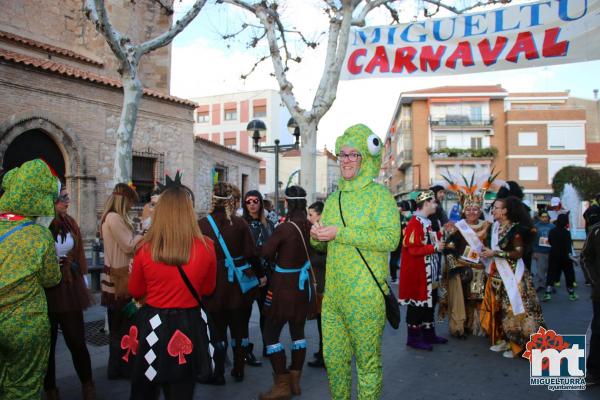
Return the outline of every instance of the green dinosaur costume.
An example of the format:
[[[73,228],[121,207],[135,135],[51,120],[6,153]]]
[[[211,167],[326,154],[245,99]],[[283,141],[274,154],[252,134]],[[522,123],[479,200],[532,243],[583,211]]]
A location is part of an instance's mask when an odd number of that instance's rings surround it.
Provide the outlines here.
[[[372,180],[378,175],[381,163],[381,140],[365,125],[359,124],[348,128],[336,142],[336,151],[339,155],[342,146],[354,148],[362,155],[360,169],[352,180],[340,178],[338,191],[332,193],[326,202],[321,221],[324,226],[336,225],[338,229],[335,239],[329,242],[310,241],[317,250],[327,251],[326,284],[322,315],[323,339],[323,352],[328,375],[332,399],[351,399],[351,360],[353,353],[356,359],[358,378],[358,399],[379,399],[382,383],[381,339],[385,321],[385,307],[382,295],[355,247],[359,248],[382,286],[387,276],[388,256],[398,245],[400,229],[396,203],[388,189]],[[341,219],[339,201],[340,194],[345,226]]]
[[[0,241],[0,330],[2,337],[0,344],[0,398],[7,400],[39,398],[47,366],[50,346],[50,328],[47,313],[46,297],[43,288],[57,285],[60,281],[61,275],[57,260],[53,236],[48,229],[32,222],[38,217],[54,217],[54,203],[59,193],[59,183],[45,163],[39,159],[24,163],[21,167],[9,171],[4,177],[2,186],[6,193],[0,198],[0,237],[21,225],[25,225]]]

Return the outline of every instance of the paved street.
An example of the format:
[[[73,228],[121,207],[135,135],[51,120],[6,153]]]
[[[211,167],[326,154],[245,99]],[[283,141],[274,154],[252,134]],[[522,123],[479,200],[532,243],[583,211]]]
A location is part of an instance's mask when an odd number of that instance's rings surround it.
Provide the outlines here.
[[[510,360],[488,350],[489,344],[486,338],[470,338],[464,342],[452,338],[448,345],[438,345],[432,353],[406,349],[406,335],[404,325],[397,331],[386,326],[383,343],[383,362],[384,376],[383,399],[512,399],[600,399],[600,388],[589,389],[583,392],[551,392],[542,387],[530,387],[529,382],[529,363],[525,360]],[[543,303],[544,314],[548,327],[562,334],[585,334],[591,318],[590,288],[583,286],[582,270],[577,270],[579,301],[573,302],[568,300],[564,283],[550,303]],[[267,389],[271,382],[271,368],[266,361],[261,368],[246,367],[246,380],[242,383],[236,383],[226,374],[227,385],[223,387],[196,385],[196,399],[256,399],[259,392]],[[97,347],[89,345],[99,399],[128,399],[129,385],[127,381],[110,381],[106,379],[107,346]],[[57,351],[57,379],[62,399],[77,399],[81,398],[79,382],[71,363],[70,355],[60,336]],[[303,399],[329,399],[329,395],[325,371],[306,367],[302,379]],[[308,321],[306,331],[310,354],[316,351],[318,338],[315,321]],[[86,313],[86,321],[100,320],[103,316],[103,307],[96,306]],[[251,340],[256,343],[260,342],[256,309],[251,324]],[[447,334],[447,323],[437,325],[440,333]],[[282,340],[289,350],[289,337],[286,331]],[[403,319],[406,313],[404,308],[402,312]]]

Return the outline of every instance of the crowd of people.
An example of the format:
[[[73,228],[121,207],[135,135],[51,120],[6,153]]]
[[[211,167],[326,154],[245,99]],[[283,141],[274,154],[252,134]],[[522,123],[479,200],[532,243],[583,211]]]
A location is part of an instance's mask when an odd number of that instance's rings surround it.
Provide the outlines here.
[[[198,220],[194,208],[194,193],[182,183],[180,173],[158,186],[143,212],[141,229],[135,229],[130,210],[139,201],[135,190],[127,184],[116,184],[106,202],[98,227],[104,246],[104,267],[101,277],[101,304],[106,307],[109,330],[108,379],[126,379],[131,382],[130,399],[192,399],[197,384],[225,385],[227,380],[244,381],[246,366],[261,367],[259,352],[271,363],[273,384],[258,395],[261,400],[284,400],[301,394],[303,365],[326,369],[332,399],[350,399],[352,388],[352,357],[356,361],[358,399],[378,399],[382,388],[381,346],[384,326],[390,312],[388,279],[398,283],[398,303],[406,306],[407,347],[426,352],[449,341],[435,329],[439,318],[448,318],[450,336],[463,340],[470,336],[489,336],[490,349],[508,358],[520,357],[531,335],[545,325],[537,293],[549,302],[563,271],[570,300],[577,300],[568,214],[551,209],[539,211],[534,219],[519,187],[514,182],[500,183],[491,175],[469,185],[457,185],[453,177],[445,177],[449,184],[419,191],[412,200],[396,201],[385,187],[375,182],[381,163],[382,142],[367,126],[360,124],[348,128],[335,144],[341,175],[338,189],[324,202],[307,203],[307,193],[300,185],[285,188],[284,216],[280,219],[257,189],[243,193],[232,183],[220,182],[213,185],[211,212]],[[58,328],[62,333],[81,384],[83,399],[96,399],[89,352],[85,343],[83,312],[91,303],[83,239],[76,221],[67,214],[70,199],[66,188],[43,160],[32,160],[4,175],[0,200],[0,326],[5,337],[0,349],[0,397],[8,399],[37,399],[42,390],[48,400],[60,399],[55,377],[55,351]],[[598,255],[600,251],[600,204],[589,208],[588,238],[583,251],[587,279],[593,286],[594,313],[588,375],[598,373],[600,303]],[[317,320],[319,347],[308,362],[305,323],[311,319]],[[248,327],[255,301],[258,307],[262,343],[251,343]],[[459,202],[449,217],[442,206],[446,192],[455,192]],[[286,324],[291,340],[289,354],[282,343],[281,336]],[[496,185],[497,196],[487,208],[485,194]],[[234,362],[228,375],[224,369],[229,348]]]

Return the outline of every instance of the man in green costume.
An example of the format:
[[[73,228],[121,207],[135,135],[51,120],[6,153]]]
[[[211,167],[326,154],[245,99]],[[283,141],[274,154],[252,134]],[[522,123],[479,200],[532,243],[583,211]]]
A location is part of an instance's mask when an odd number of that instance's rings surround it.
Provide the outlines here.
[[[7,400],[34,399],[39,398],[47,366],[50,346],[50,328],[47,312],[46,296],[43,288],[57,285],[60,281],[61,275],[57,260],[54,239],[48,228],[34,222],[40,222],[44,219],[50,223],[54,215],[54,204],[59,194],[60,183],[46,163],[38,159],[24,163],[21,167],[9,171],[3,178],[2,187],[5,191],[0,200],[0,330],[2,337],[0,344],[0,399]]]
[[[360,124],[349,127],[335,143],[342,176],[339,181],[339,189],[328,197],[322,216],[322,224],[311,229],[311,244],[319,250],[327,252],[326,286],[322,312],[323,350],[333,400],[351,399],[351,357],[355,356],[358,375],[358,398],[372,400],[380,397],[382,382],[381,341],[385,320],[384,298],[357,250],[361,251],[383,289],[387,273],[388,254],[398,246],[400,229],[396,203],[388,189],[373,181],[380,171],[382,142],[367,126]]]

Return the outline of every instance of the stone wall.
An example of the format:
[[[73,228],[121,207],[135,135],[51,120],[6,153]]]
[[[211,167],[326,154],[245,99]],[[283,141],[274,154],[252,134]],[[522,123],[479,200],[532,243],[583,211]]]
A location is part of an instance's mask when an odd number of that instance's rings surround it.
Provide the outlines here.
[[[45,43],[68,49],[104,63],[99,73],[119,80],[117,61],[105,40],[85,16],[83,10],[83,0],[0,0],[0,30],[5,31]],[[110,21],[118,31],[127,36],[136,44],[157,36],[170,28],[172,19],[157,0],[106,0]],[[171,50],[169,45],[144,56],[141,61],[140,72],[141,79],[145,87],[157,89],[169,93]],[[165,4],[171,5],[174,0],[160,0]],[[96,70],[96,67],[88,66],[87,69]]]
[[[115,133],[119,120],[122,98],[121,90],[0,62],[0,160],[1,164],[6,149],[15,137],[29,129],[42,129],[59,145],[65,159],[66,177],[72,200],[70,212],[80,223],[86,238],[91,239],[96,232],[97,217],[113,187],[112,176],[115,147]],[[194,181],[194,153],[192,107],[144,96],[141,102],[133,145],[133,151],[146,151],[150,146],[155,152],[164,154],[164,171],[172,174],[178,169],[184,171],[183,182],[191,186]]]
[[[247,176],[247,184],[246,191],[259,188],[259,171],[260,159],[229,149],[226,147],[203,139],[197,138],[194,144],[194,184],[193,188],[195,195],[195,210],[201,214],[205,214],[209,212],[212,200],[212,169],[216,166],[227,167],[227,181],[236,185],[242,190],[242,174]]]

